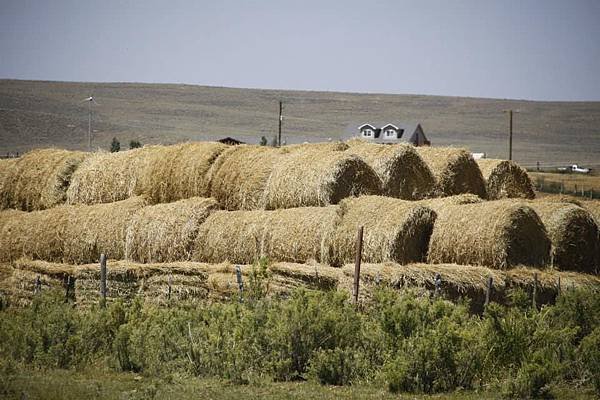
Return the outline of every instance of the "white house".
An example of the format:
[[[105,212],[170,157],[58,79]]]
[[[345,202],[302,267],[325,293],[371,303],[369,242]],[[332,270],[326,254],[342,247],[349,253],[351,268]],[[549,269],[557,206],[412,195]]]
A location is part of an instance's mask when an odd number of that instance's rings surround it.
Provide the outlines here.
[[[409,143],[418,146],[430,145],[430,141],[426,137],[420,124],[393,123],[375,124],[366,123],[358,127],[360,138],[377,143],[389,144],[402,143]]]

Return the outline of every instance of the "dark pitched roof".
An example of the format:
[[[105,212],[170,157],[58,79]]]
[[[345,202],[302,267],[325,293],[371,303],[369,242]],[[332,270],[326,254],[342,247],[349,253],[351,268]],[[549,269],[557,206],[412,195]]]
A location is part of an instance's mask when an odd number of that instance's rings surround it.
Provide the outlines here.
[[[359,129],[367,125],[377,127],[375,135],[374,142],[379,143],[400,142],[398,143],[409,142],[420,125],[421,124],[412,122],[401,122],[386,120],[388,121],[374,121],[367,124],[363,124],[359,126],[355,125],[353,127],[353,136],[357,136]],[[403,131],[401,138],[393,139],[384,139],[381,134],[381,130],[390,125],[392,125],[396,128]]]

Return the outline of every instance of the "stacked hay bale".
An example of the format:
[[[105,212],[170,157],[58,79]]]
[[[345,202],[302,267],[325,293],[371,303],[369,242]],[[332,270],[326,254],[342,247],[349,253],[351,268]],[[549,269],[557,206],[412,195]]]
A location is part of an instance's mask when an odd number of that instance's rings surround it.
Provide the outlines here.
[[[265,208],[265,188],[274,166],[280,157],[280,151],[264,147],[240,145],[226,150],[220,155],[212,166],[209,174],[211,197],[215,198],[223,209],[230,210],[253,210]]]
[[[13,261],[23,257],[52,261],[62,261],[64,256],[64,244],[63,239],[65,235],[69,217],[68,206],[60,206],[46,210],[27,212],[22,212],[11,210],[0,212],[0,261]]]
[[[4,208],[12,208],[26,211],[41,210],[65,203],[67,190],[71,183],[74,172],[86,157],[86,153],[55,149],[42,149],[29,152],[15,161],[9,160],[3,162],[5,169],[1,191],[2,200],[0,202]]]
[[[486,184],[487,197],[491,200],[506,198],[520,198],[533,199],[535,196],[533,184],[527,172],[517,164],[511,161],[506,160],[488,159],[480,159],[476,161],[481,171]]]
[[[222,152],[230,146],[220,143],[214,142],[190,142],[164,147],[157,153],[158,157],[153,157],[140,174],[140,184],[136,185],[135,194],[146,196],[152,204],[172,202],[193,197],[210,197],[210,191],[208,174],[211,166]]]
[[[331,146],[326,146],[322,148],[315,146],[304,146],[285,153],[274,166],[265,188],[265,209],[272,209],[313,206],[324,206],[338,203],[344,198],[366,194],[379,194],[381,190],[381,181],[373,169],[366,164],[360,157],[337,150],[331,150]]]
[[[600,226],[600,201],[596,200],[590,200],[579,204],[589,211],[594,217],[598,225]]]
[[[481,172],[475,161],[467,150],[454,148],[417,147],[416,149],[418,153],[431,170],[435,179],[435,185],[433,193],[436,197],[448,196],[465,193],[472,193],[477,195],[482,198],[486,197],[485,183]]]
[[[428,263],[450,263],[485,266],[501,269],[506,269],[519,264],[534,266],[543,266],[547,264],[550,251],[550,242],[542,222],[534,210],[526,205],[508,201],[496,201],[459,205],[439,205],[435,207],[437,218],[430,241]]]
[[[560,270],[571,270],[589,273],[600,273],[600,253],[598,239],[599,229],[592,215],[586,210],[574,204],[568,203],[544,202],[529,202],[530,207],[534,209],[541,219],[545,226],[552,243],[551,256],[551,265]]]
[[[162,159],[164,152],[164,146],[145,146],[145,147],[122,152],[111,153],[99,152],[90,156],[84,161],[73,175],[71,184],[67,191],[67,203],[72,204],[90,204],[109,203],[124,200],[135,195],[140,185],[144,172],[153,161]]]
[[[191,258],[193,247],[200,225],[208,216],[211,211],[217,209],[217,202],[213,199],[195,197],[174,202],[145,207],[137,211],[131,219],[127,229],[125,257],[129,260],[146,263],[176,261],[185,261]]]
[[[148,204],[144,197],[133,197],[126,200],[113,203],[88,206],[77,206],[63,207],[69,211],[69,215],[63,241],[64,245],[63,261],[78,264],[98,261],[103,252],[109,259],[123,259],[125,255],[125,243],[127,228],[135,214]]]
[[[81,263],[98,261],[100,253],[105,253],[110,258],[119,259],[124,257],[126,228],[133,215],[147,203],[143,198],[135,197],[124,201],[108,204],[100,204],[92,206],[61,206],[46,210],[26,213],[11,211],[0,212],[0,218],[3,222],[0,227],[0,260],[15,260],[22,257],[51,261]]]
[[[335,232],[333,243],[333,255],[332,264],[338,267],[355,259],[355,243],[357,231],[360,226],[364,227],[363,261],[373,263],[392,261],[402,264],[423,261],[427,253],[428,244],[435,220],[435,214],[430,208],[417,204],[392,198],[379,196],[363,196],[363,197],[347,199],[340,203],[340,212],[341,220]]]
[[[330,257],[331,240],[338,218],[336,205],[327,207],[310,207],[265,211],[218,211],[211,214],[199,229],[194,249],[193,260],[202,262],[217,263],[228,261],[234,263],[247,264],[252,263],[264,256],[274,261],[303,262],[311,260],[327,263]]]
[[[249,146],[241,145],[223,152],[214,164],[210,173],[211,195],[218,201],[222,208],[229,210],[250,210],[273,209],[336,204],[343,198],[363,194],[376,194],[380,192],[380,181],[376,174],[362,159],[331,146],[300,145],[282,149],[272,149],[259,146]]]
[[[432,172],[419,155],[413,146],[404,144],[396,145],[382,145],[370,143],[359,140],[350,140],[347,152],[361,157],[372,167],[382,181],[382,195],[410,200],[416,200],[429,196],[433,189],[435,181]]]
[[[8,184],[9,177],[13,176],[13,171],[17,161],[17,159],[1,159],[0,162],[0,209],[4,209],[9,208],[10,197],[10,193],[8,191],[10,187]]]

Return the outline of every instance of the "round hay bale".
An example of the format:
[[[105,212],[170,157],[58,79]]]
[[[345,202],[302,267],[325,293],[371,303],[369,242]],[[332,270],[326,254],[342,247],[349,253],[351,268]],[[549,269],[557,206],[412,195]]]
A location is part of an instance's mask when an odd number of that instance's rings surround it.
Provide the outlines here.
[[[363,247],[363,254],[362,259],[366,262],[375,263],[393,261],[402,264],[423,261],[426,256],[429,240],[435,219],[435,213],[430,209],[421,205],[388,197],[376,196],[365,196],[361,197],[343,200],[340,204],[341,221],[335,232],[333,243],[333,263],[336,267],[355,260],[355,241],[359,226],[364,226]]]
[[[171,203],[149,206],[138,210],[132,218],[127,229],[126,240],[126,259],[143,263],[154,262],[188,261],[191,257],[194,242],[200,225],[208,216],[211,211],[217,208],[216,200],[196,197]]]
[[[347,152],[361,157],[372,167],[382,181],[382,195],[410,200],[416,200],[429,196],[433,190],[435,182],[432,172],[418,154],[413,146],[404,144],[396,145],[382,145],[370,143],[359,140],[350,140]]]
[[[153,153],[157,157],[152,157],[149,161],[146,168],[140,171],[140,184],[136,185],[135,193],[139,195],[145,195],[152,204],[165,203],[193,197],[210,197],[210,192],[208,174],[210,168],[219,155],[230,146],[215,142],[189,142],[165,147]]]
[[[534,209],[541,219],[545,226],[552,243],[551,256],[551,265],[560,270],[570,270],[589,273],[600,273],[600,257],[598,246],[598,227],[592,215],[586,210],[576,205],[568,203],[540,202],[530,202],[530,207]]]
[[[538,192],[536,198],[534,199],[535,201],[548,202],[569,203],[584,207],[583,206],[583,202],[581,199],[571,195],[561,194],[551,194],[540,192]]]
[[[438,197],[447,196],[465,193],[472,193],[477,195],[482,198],[486,197],[485,183],[480,170],[475,161],[467,150],[463,149],[451,148],[417,147],[416,150],[423,160],[429,167],[433,174],[435,180],[434,195]]]
[[[493,200],[504,198],[520,198],[533,199],[535,196],[533,184],[525,169],[524,169],[514,162],[506,160],[488,159],[480,159],[476,161],[481,171],[486,184],[487,198]]]
[[[85,206],[80,205],[68,207],[70,212],[67,227],[64,236],[64,262],[79,263],[89,263],[98,261],[101,253],[105,253],[108,259],[123,259],[125,255],[125,241],[127,228],[134,215],[148,203],[143,197],[132,197],[132,198],[114,203]]]
[[[347,197],[375,194],[381,193],[381,180],[373,170],[360,157],[341,151],[333,151],[329,149],[321,150],[317,147],[306,147],[282,156],[274,166],[265,188],[266,208],[271,209],[313,206],[324,206],[334,204]]]
[[[198,261],[215,263],[228,261],[242,264],[254,262],[262,257],[266,257],[274,261],[303,263],[312,260],[324,263],[329,263],[331,242],[338,218],[336,205],[327,207],[311,207],[265,211],[219,211],[212,213],[200,227],[195,245],[193,260]]]
[[[4,209],[9,208],[10,196],[8,181],[9,177],[12,176],[14,168],[16,164],[17,159],[13,158],[11,159],[1,159],[0,162],[0,209]]]
[[[95,262],[99,259],[100,253],[105,253],[108,257],[116,259],[123,258],[124,254],[126,227],[134,213],[146,204],[144,199],[136,197],[120,202],[90,206],[61,206],[46,210],[29,212],[4,211],[0,213],[0,242],[1,246],[0,255],[1,260],[13,260],[23,257],[49,261],[80,263]]]
[[[4,178],[3,191],[3,206],[28,211],[41,210],[65,203],[67,190],[70,185],[74,172],[86,157],[87,153],[56,149],[42,149],[29,152],[12,163],[9,173]]]
[[[591,201],[586,201],[579,204],[577,205],[581,205],[593,215],[598,225],[600,226],[600,201],[596,200],[589,200]]]
[[[495,201],[470,204],[440,206],[436,207],[437,219],[435,223],[429,246],[428,263],[450,263],[487,266],[499,269],[506,269],[519,264],[535,266],[543,266],[547,264],[550,251],[550,242],[542,222],[534,210],[526,205],[509,201]]]
[[[64,253],[64,237],[69,217],[69,207],[61,206],[46,210],[25,212],[10,210],[0,212],[0,260],[5,261],[13,261],[23,257],[51,261],[62,261]]]
[[[67,204],[90,204],[109,203],[124,200],[135,195],[140,190],[139,188],[142,183],[142,177],[148,167],[155,160],[164,158],[165,150],[164,146],[145,146],[145,147],[126,151],[113,153],[101,152],[95,153],[87,158],[74,173],[71,184],[67,191]]]
[[[222,208],[228,210],[256,210],[265,208],[265,189],[275,163],[280,159],[281,153],[277,150],[262,146],[238,145],[223,151],[213,164],[209,173],[211,197],[217,200]]]

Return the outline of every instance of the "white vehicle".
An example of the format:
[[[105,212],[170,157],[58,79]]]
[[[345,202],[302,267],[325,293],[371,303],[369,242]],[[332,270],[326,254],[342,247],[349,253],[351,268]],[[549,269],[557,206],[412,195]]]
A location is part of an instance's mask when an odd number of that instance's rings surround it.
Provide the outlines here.
[[[577,164],[574,164],[568,167],[559,167],[558,170],[561,171],[577,173],[584,173],[586,174],[590,172],[592,170],[588,168],[583,168],[578,166]]]

